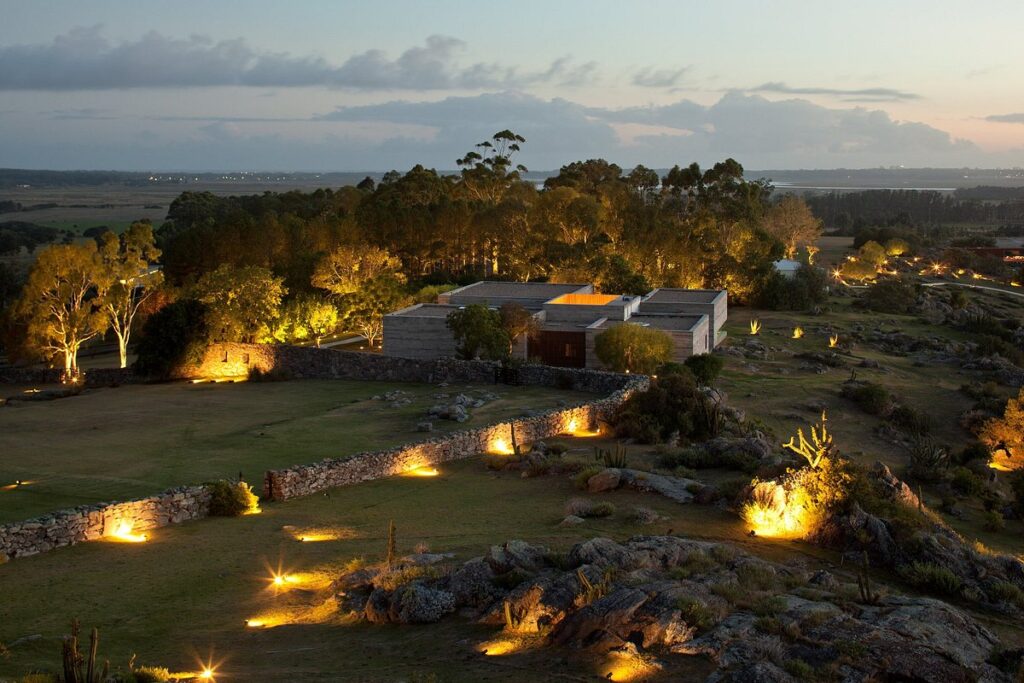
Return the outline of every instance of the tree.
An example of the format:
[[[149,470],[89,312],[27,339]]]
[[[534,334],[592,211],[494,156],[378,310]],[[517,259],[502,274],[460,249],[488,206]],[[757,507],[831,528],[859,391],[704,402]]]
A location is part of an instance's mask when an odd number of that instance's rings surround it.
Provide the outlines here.
[[[401,268],[401,261],[383,249],[361,246],[339,246],[317,262],[311,281],[313,286],[324,289],[337,296],[342,296],[356,293],[367,283],[383,275],[397,276]]]
[[[502,198],[509,185],[519,180],[520,173],[527,171],[526,167],[520,164],[513,166],[513,156],[521,150],[520,144],[525,142],[525,138],[507,129],[496,133],[489,139],[475,145],[479,151],[470,151],[456,162],[461,170],[461,185],[472,200],[492,205],[497,204]]]
[[[860,280],[864,280],[874,278],[877,274],[877,268],[869,262],[858,259],[848,261],[844,263],[840,270],[841,277],[845,279]]]
[[[860,247],[858,254],[858,260],[863,261],[876,268],[881,266],[886,263],[887,259],[886,250],[878,242],[872,241],[868,241]]]
[[[339,311],[333,303],[321,297],[313,295],[303,295],[287,302],[284,306],[273,335],[277,341],[285,343],[312,339],[319,349],[322,338],[336,329],[339,321]]]
[[[26,320],[28,344],[48,358],[59,356],[63,358],[65,378],[72,379],[78,376],[77,356],[82,344],[106,332],[108,321],[102,308],[103,300],[96,295],[97,284],[103,277],[103,265],[95,243],[91,240],[80,244],[53,245],[41,251],[31,271],[16,310],[17,314]]]
[[[992,455],[991,465],[998,470],[1024,471],[1024,389],[1021,389],[1017,397],[1008,400],[1002,418],[991,418],[983,427],[979,435],[980,440],[991,449]]]
[[[670,359],[674,346],[672,338],[663,331],[627,322],[615,326],[597,335],[595,342],[595,352],[603,364],[618,372],[633,372],[652,375],[659,367]]]
[[[905,239],[894,237],[885,242],[884,247],[886,254],[890,256],[898,257],[908,253],[911,251],[911,246]]]
[[[194,297],[208,307],[207,320],[213,339],[217,341],[233,341],[262,343],[272,339],[272,326],[280,314],[281,301],[287,291],[283,284],[283,278],[275,277],[269,269],[253,266],[238,268],[222,265],[214,271],[204,274],[194,287]]]
[[[794,258],[799,247],[810,245],[819,238],[822,232],[822,222],[816,218],[804,201],[795,195],[787,194],[777,203],[768,210],[764,220],[765,229],[769,234],[783,243],[786,258],[790,259]]]
[[[508,339],[508,355],[511,355],[514,341],[524,335],[528,338],[536,336],[539,326],[536,317],[519,304],[514,302],[507,302],[499,308],[500,324]]]
[[[341,306],[345,313],[345,320],[363,335],[371,347],[377,345],[383,334],[383,316],[402,307],[407,299],[402,279],[395,275],[382,275],[363,284],[358,292],[342,297]]]
[[[210,331],[206,322],[207,306],[194,299],[179,299],[155,312],[142,325],[140,339],[136,349],[137,360],[134,367],[137,372],[145,376],[164,378],[172,377],[176,371],[184,367],[201,363],[206,348],[210,339]]]
[[[452,312],[447,317],[446,323],[456,341],[456,353],[459,358],[470,360],[478,359],[499,360],[506,359],[512,345],[508,334],[503,327],[501,313],[483,304],[473,304]]]
[[[118,340],[120,367],[127,368],[127,349],[136,315],[163,280],[162,272],[150,270],[150,264],[158,259],[161,253],[156,247],[152,227],[148,222],[134,222],[120,237],[107,230],[99,239],[99,254],[104,267],[98,288],[104,312]]]

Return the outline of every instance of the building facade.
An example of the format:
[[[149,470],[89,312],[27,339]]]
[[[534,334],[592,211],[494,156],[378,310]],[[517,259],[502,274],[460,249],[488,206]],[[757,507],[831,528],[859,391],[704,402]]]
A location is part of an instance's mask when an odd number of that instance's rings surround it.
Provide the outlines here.
[[[728,315],[727,291],[720,290],[657,289],[644,296],[597,294],[591,284],[528,283],[481,281],[440,295],[436,303],[415,305],[385,315],[383,331],[383,354],[425,360],[455,355],[455,341],[446,323],[449,313],[473,304],[483,304],[496,309],[506,303],[516,303],[532,314],[538,323],[538,334],[528,338],[524,335],[514,341],[513,356],[523,360],[556,366],[598,368],[603,367],[594,351],[596,336],[616,325],[630,323],[661,330],[672,338],[674,345],[673,361],[681,361],[692,355],[710,352],[725,338],[723,327]]]

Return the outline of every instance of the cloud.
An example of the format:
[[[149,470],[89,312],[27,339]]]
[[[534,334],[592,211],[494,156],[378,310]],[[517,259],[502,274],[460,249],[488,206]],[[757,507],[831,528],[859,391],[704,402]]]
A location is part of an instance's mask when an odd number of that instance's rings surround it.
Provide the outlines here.
[[[648,68],[642,69],[634,74],[632,78],[632,83],[637,86],[659,88],[669,88],[677,86],[679,82],[689,69],[689,66],[677,69],[656,69]]]
[[[923,99],[919,94],[888,88],[845,89],[822,87],[791,87],[782,82],[768,82],[755,87],[742,89],[747,92],[757,93],[761,92],[766,93],[801,95],[821,95],[836,96],[848,101],[881,102],[916,100]]]
[[[199,35],[180,40],[152,31],[137,40],[114,44],[103,37],[100,26],[77,28],[55,38],[52,43],[0,46],[0,90],[77,90],[227,86],[278,87],[322,86],[366,90],[420,90],[516,88],[539,83],[567,86],[587,84],[595,78],[596,63],[576,64],[567,56],[554,61],[543,71],[527,71],[495,63],[461,64],[459,57],[466,43],[453,37],[432,35],[422,45],[412,47],[393,58],[381,50],[370,50],[352,56],[337,66],[318,56],[302,56],[257,50],[242,39],[215,41]]]
[[[1024,124],[1024,113],[1008,113],[1010,114],[992,115],[985,117],[985,120],[992,122]]]

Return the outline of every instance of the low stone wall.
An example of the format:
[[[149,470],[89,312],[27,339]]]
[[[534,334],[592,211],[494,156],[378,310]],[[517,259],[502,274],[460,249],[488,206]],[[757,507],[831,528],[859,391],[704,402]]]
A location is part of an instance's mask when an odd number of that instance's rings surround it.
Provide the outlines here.
[[[59,368],[0,368],[0,384],[59,384],[63,370]],[[85,385],[90,386],[108,386],[145,381],[137,376],[132,369],[108,368],[85,370]]]
[[[647,378],[631,378],[630,385],[605,398],[564,408],[550,410],[539,415],[506,421],[474,429],[459,431],[437,438],[379,451],[362,453],[345,458],[266,472],[264,482],[264,498],[279,501],[312,494],[327,489],[405,473],[420,467],[430,466],[491,451],[499,444],[506,448],[511,445],[513,426],[517,442],[523,445],[578,429],[589,429],[608,419],[614,411],[633,391],[646,386]]]
[[[0,561],[10,558],[25,557],[56,548],[99,539],[112,534],[124,523],[133,533],[209,516],[210,492],[203,485],[170,489],[150,497],[130,501],[89,505],[64,510],[26,521],[0,525]]]

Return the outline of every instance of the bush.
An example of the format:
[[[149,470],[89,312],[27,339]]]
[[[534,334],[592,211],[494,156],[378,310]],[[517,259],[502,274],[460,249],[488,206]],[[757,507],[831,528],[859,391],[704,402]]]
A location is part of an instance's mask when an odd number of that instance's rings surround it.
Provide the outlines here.
[[[603,502],[595,503],[583,498],[572,498],[567,503],[565,507],[565,515],[572,515],[584,518],[593,518],[608,517],[615,513],[616,508],[611,502]]]
[[[739,449],[727,451],[719,455],[713,455],[704,448],[695,447],[670,450],[661,454],[658,461],[659,467],[672,470],[682,467],[695,470],[719,468],[753,473],[759,468],[760,462],[757,457]]]
[[[185,299],[171,303],[150,316],[142,327],[140,340],[136,348],[137,360],[133,368],[141,375],[164,379],[172,377],[180,368],[201,363],[210,335],[207,323],[207,307],[197,300]]]
[[[904,404],[901,404],[894,407],[890,413],[888,419],[894,426],[912,435],[927,435],[931,430],[931,419],[929,415],[918,411]]]
[[[954,490],[963,495],[973,497],[982,493],[985,489],[984,482],[974,473],[966,467],[961,466],[954,469],[952,474],[951,485]]]
[[[686,359],[684,364],[692,373],[697,382],[701,385],[711,385],[720,373],[724,365],[724,361],[721,357],[708,353],[690,356]]]
[[[890,412],[893,406],[893,400],[888,391],[880,384],[869,382],[845,382],[841,389],[841,396],[853,401],[865,412],[872,415],[884,416]]]
[[[595,353],[604,365],[617,372],[629,372],[645,374],[652,374],[671,357],[674,347],[673,340],[666,332],[632,323],[626,322],[615,326],[599,334],[595,339]]]
[[[248,373],[248,381],[253,382],[269,382],[288,381],[294,379],[294,375],[289,370],[278,367],[274,367],[269,370],[264,371],[257,367],[251,367]]]
[[[936,481],[942,478],[944,472],[949,466],[948,450],[936,444],[934,440],[929,437],[916,437],[912,443],[910,455],[910,472],[917,479],[921,481]]]
[[[705,631],[716,625],[720,619],[720,615],[714,610],[698,599],[686,596],[679,599],[677,603],[677,607],[680,611],[683,620],[687,626],[694,627],[700,632]]]
[[[758,307],[773,310],[805,311],[827,300],[827,290],[828,282],[826,274],[818,268],[804,264],[796,272],[792,278],[787,278],[775,270],[761,282],[755,295],[755,302]]]
[[[898,569],[898,573],[912,585],[937,594],[947,596],[958,596],[961,585],[961,580],[947,568],[928,562],[914,562],[909,565],[904,565]]]
[[[870,286],[862,295],[860,301],[862,306],[873,311],[896,314],[904,314],[910,312],[916,300],[917,295],[914,286],[900,278],[882,280]]]
[[[990,510],[984,513],[983,522],[983,528],[988,531],[993,532],[1001,531],[1005,529],[1005,522],[1003,516],[996,510]]]
[[[574,484],[577,489],[586,490],[588,480],[593,476],[605,470],[605,468],[598,466],[590,466],[578,472],[573,478]]]
[[[220,480],[206,485],[211,494],[210,509],[210,516],[236,517],[256,509],[259,499],[252,491],[251,487],[246,482],[232,482],[225,480]]]
[[[700,441],[716,436],[722,428],[721,411],[699,389],[692,378],[681,374],[674,374],[654,380],[648,390],[635,393],[620,406],[615,415],[613,422],[618,433],[644,443],[654,443],[665,440],[674,433],[678,433],[680,437]]]
[[[134,683],[164,683],[171,680],[171,675],[168,669],[160,667],[152,667],[142,666],[133,669],[132,674]]]

